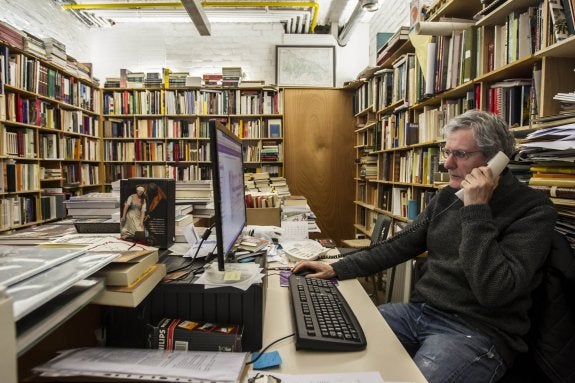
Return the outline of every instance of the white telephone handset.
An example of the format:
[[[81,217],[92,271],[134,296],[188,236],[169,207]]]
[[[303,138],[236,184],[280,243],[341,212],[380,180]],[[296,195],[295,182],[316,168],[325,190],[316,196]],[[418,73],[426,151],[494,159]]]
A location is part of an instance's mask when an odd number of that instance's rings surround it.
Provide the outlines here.
[[[508,157],[501,151],[499,151],[487,164],[488,167],[491,168],[493,176],[496,177],[500,175],[500,174],[510,161]],[[462,201],[464,197],[464,189],[460,189],[455,193],[457,197]]]

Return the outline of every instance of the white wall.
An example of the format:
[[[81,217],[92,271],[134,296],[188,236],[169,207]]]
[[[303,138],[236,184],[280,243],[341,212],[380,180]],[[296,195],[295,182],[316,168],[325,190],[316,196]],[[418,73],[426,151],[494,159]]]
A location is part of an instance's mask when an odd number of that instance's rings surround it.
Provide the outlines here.
[[[379,0],[380,4],[379,9],[370,22],[369,29],[370,29],[369,34],[370,41],[369,48],[369,65],[375,66],[377,54],[376,49],[376,37],[378,32],[389,32],[394,33],[399,30],[399,27],[405,25],[405,26],[409,25],[409,1],[405,0]]]
[[[118,77],[120,67],[136,71],[156,71],[165,66],[175,71],[188,71],[193,75],[221,71],[221,66],[241,66],[248,79],[264,80],[268,83],[275,83],[275,45],[336,45],[336,86],[342,86],[344,82],[354,79],[359,72],[367,66],[375,64],[375,32],[394,31],[408,20],[408,0],[380,0],[381,6],[369,25],[365,23],[358,24],[345,47],[339,47],[333,35],[285,35],[281,24],[261,23],[249,24],[245,23],[223,24],[212,23],[212,36],[200,36],[191,23],[170,23],[118,24],[111,28],[88,28],[76,21],[75,17],[61,9],[49,0],[0,0],[0,19],[40,37],[53,37],[66,45],[67,53],[82,62],[92,62],[94,66],[94,75],[101,80],[102,86],[105,77]]]

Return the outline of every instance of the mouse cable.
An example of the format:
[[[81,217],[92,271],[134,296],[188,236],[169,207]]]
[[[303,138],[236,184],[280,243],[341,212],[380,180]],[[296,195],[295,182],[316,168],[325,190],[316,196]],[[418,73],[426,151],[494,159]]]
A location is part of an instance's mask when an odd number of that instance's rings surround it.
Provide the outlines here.
[[[259,352],[257,357],[248,362],[245,363],[245,365],[249,365],[254,363],[264,354],[266,350],[275,344],[285,339],[295,336],[295,333],[293,333],[275,340],[264,348]]]

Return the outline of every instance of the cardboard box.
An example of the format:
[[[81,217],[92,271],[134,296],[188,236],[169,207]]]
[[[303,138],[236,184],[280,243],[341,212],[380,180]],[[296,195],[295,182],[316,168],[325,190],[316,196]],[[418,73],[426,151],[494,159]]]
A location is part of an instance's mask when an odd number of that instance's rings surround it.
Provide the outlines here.
[[[280,210],[279,206],[278,208],[247,208],[247,225],[273,226],[280,226]]]
[[[188,351],[213,351],[238,352],[242,351],[242,342],[243,326],[227,324],[226,325],[207,322],[199,322],[184,320],[163,318],[157,326],[152,328],[149,337],[149,347],[154,349]]]

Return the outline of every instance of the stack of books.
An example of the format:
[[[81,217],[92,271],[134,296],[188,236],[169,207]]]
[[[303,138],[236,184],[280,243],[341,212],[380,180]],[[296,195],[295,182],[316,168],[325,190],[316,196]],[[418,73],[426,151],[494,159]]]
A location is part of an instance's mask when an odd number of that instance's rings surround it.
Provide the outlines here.
[[[261,162],[276,162],[281,161],[280,154],[280,149],[281,145],[275,141],[262,141],[261,158]]]
[[[23,32],[25,33],[24,42],[24,51],[28,52],[40,57],[45,58],[46,54],[46,48],[45,44],[43,40],[27,32]]]
[[[222,67],[222,86],[227,87],[238,87],[241,81],[242,75],[242,67]]]
[[[377,65],[382,65],[385,61],[391,57],[394,52],[398,50],[401,45],[408,40],[409,32],[409,27],[403,26],[377,51],[377,57],[376,59]]]
[[[193,204],[184,204],[180,205],[175,205],[175,237],[174,242],[179,243],[177,242],[183,243],[187,242],[184,233],[184,229],[189,225],[194,223],[194,217],[192,214],[193,208]]]
[[[48,37],[43,39],[45,44],[46,54],[46,60],[51,62],[65,69],[67,66],[67,58],[66,49],[65,45],[52,37]]]
[[[211,74],[203,74],[202,78],[204,83],[204,86],[209,87],[218,87],[222,86],[223,76],[222,74],[213,73]]]
[[[278,176],[276,177],[270,177],[270,185],[272,189],[272,190],[277,196],[281,198],[282,197],[288,196],[291,194],[289,190],[289,187],[285,178],[283,177]]]
[[[105,305],[128,307],[136,307],[152,290],[161,280],[166,275],[166,269],[164,264],[158,264],[159,256],[157,248],[150,247],[138,244],[138,250],[120,251],[117,258],[96,273],[95,276],[104,278],[106,289],[94,298],[93,303]]]
[[[145,87],[160,87],[162,84],[162,78],[160,73],[158,72],[148,72],[145,79],[144,84]]]
[[[95,192],[83,195],[70,197],[70,199],[64,202],[68,215],[74,218],[109,218],[120,210],[120,200],[117,195],[113,195],[112,193],[103,193]]]
[[[186,79],[189,75],[189,73],[187,72],[173,72],[168,75],[168,84],[169,88],[176,88],[185,87],[186,85]]]
[[[19,30],[4,22],[0,20],[0,40],[4,41],[15,48],[22,49],[24,48],[24,37],[23,33]]]
[[[120,77],[107,77],[105,78],[104,87],[107,88],[119,88],[120,86]]]
[[[144,72],[131,72],[126,74],[126,86],[129,88],[143,88],[144,86],[145,74]]]
[[[265,172],[260,172],[256,173],[250,173],[256,190],[263,193],[270,192],[271,192],[270,180],[270,176],[269,173]]]
[[[210,180],[195,180],[197,181],[179,182],[176,183],[176,203],[180,203],[183,201],[185,201],[192,204],[197,203],[205,203],[210,201],[213,199],[213,195],[212,184]]]

